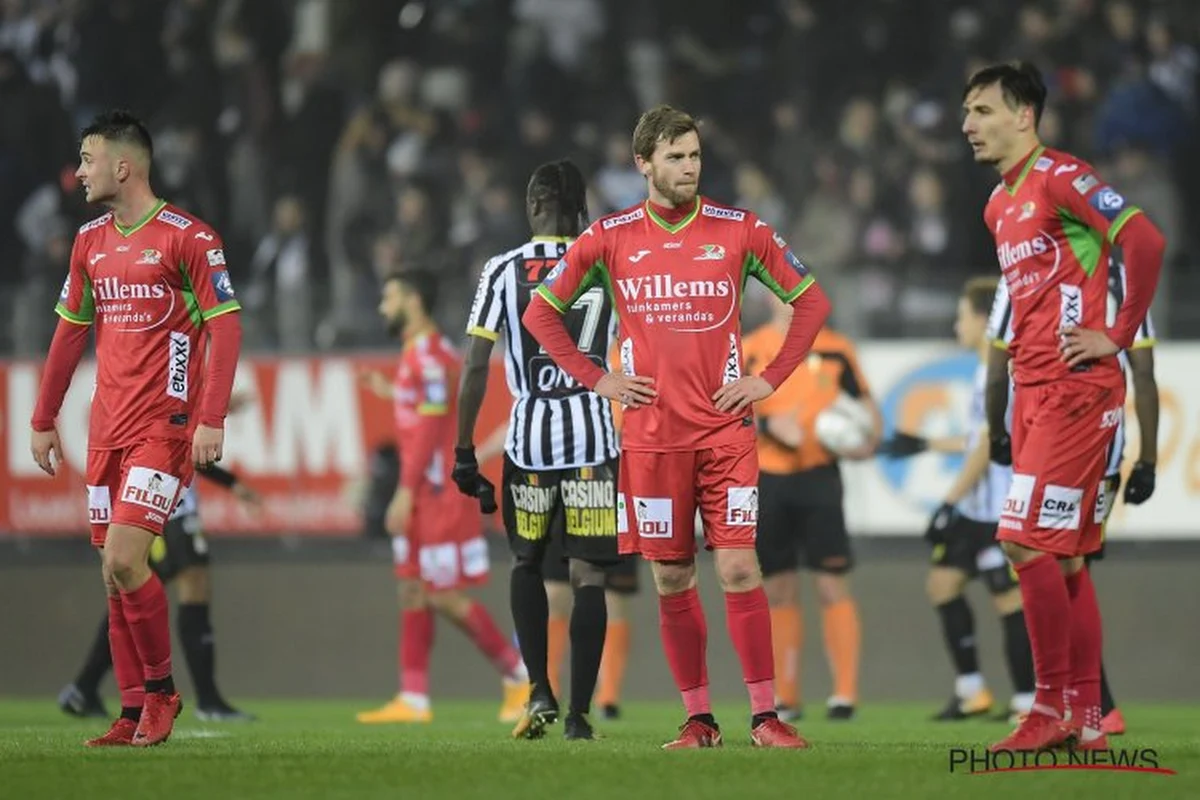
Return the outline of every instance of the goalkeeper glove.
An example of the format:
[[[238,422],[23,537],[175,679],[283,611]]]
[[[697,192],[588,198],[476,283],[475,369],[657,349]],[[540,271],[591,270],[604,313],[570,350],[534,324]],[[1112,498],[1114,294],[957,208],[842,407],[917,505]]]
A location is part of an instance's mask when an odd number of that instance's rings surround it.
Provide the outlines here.
[[[1154,492],[1156,483],[1155,464],[1138,460],[1132,469],[1127,480],[1124,492],[1124,500],[1126,504],[1135,505],[1143,503],[1151,497]]]
[[[906,458],[923,452],[929,448],[929,442],[926,438],[897,431],[893,436],[882,443],[876,451],[877,455],[886,456],[892,458]]]

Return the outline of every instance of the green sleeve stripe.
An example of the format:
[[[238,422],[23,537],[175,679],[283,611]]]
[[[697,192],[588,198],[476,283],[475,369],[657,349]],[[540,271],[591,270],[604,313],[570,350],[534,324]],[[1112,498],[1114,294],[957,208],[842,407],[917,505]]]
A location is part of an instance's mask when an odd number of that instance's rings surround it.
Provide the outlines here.
[[[94,320],[94,315],[88,315],[76,314],[65,307],[61,302],[55,305],[55,312],[62,318],[69,322],[80,325],[90,325]]]
[[[1141,213],[1141,209],[1136,206],[1129,206],[1115,219],[1109,229],[1107,237],[1110,242],[1114,243],[1121,230],[1130,219],[1137,214]]]
[[[224,314],[240,310],[241,307],[237,300],[230,300],[206,311],[201,311],[201,319],[206,321]]]
[[[808,275],[790,292],[785,295],[781,295],[781,299],[785,302],[790,304],[803,294],[815,283],[815,279],[812,275]]]
[[[565,304],[561,301],[544,285],[539,285],[535,291],[539,295],[544,299],[557,311],[561,314],[566,312],[569,308],[570,304]]]
[[[467,331],[467,335],[474,336],[493,342],[498,340],[499,334],[496,332],[481,326],[472,326]]]
[[[1129,350],[1145,349],[1154,347],[1157,343],[1156,338],[1147,338],[1135,341],[1128,349]]]
[[[428,416],[445,415],[448,411],[448,405],[443,403],[439,404],[431,403],[425,403],[418,406],[417,413],[421,415]]]

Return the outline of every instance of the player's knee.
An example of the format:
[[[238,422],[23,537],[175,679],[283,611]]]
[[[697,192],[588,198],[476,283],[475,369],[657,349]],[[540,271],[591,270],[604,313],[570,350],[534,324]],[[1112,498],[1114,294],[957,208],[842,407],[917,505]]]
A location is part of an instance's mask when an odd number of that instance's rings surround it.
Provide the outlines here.
[[[761,573],[755,550],[734,550],[718,551],[716,559],[716,567],[720,583],[723,591],[737,593],[753,590],[762,583]]]
[[[612,622],[625,619],[627,612],[627,599],[619,592],[609,590],[605,590],[605,597],[608,621]]]
[[[570,585],[574,588],[579,588],[587,586],[596,587],[603,587],[605,582],[605,572],[602,568],[591,563],[580,559],[570,559],[569,564]]]
[[[559,582],[546,582],[545,587],[550,616],[559,617],[566,617],[570,615],[573,603],[573,597],[571,585]]]
[[[963,582],[956,570],[941,568],[934,568],[928,573],[926,581],[926,594],[931,604],[936,607],[951,601],[962,594]]]
[[[112,584],[118,589],[126,589],[139,583],[149,571],[149,567],[144,555],[138,553],[132,548],[105,547],[105,571]]]
[[[652,569],[658,595],[668,595],[681,593],[695,587],[696,581],[695,560],[673,562],[652,562]]]
[[[457,621],[465,620],[469,613],[472,602],[471,598],[462,592],[450,590],[452,591],[440,591],[428,593],[427,598],[428,604],[436,611],[444,616]]]
[[[1014,542],[1008,541],[1002,541],[1000,544],[1006,556],[1012,564],[1019,564],[1034,559],[1042,554]]]
[[[399,604],[402,610],[412,610],[422,608],[426,603],[426,595],[422,583],[418,580],[405,579],[398,582],[397,592]]]
[[[190,566],[181,570],[175,578],[175,584],[177,588],[179,603],[208,603],[210,599],[208,568],[201,566]]]
[[[764,588],[767,595],[768,603],[771,607],[781,607],[799,604],[799,575],[794,569],[764,577],[763,582]]]
[[[1063,574],[1068,576],[1076,573],[1084,568],[1084,560],[1082,556],[1060,559],[1060,567]]]
[[[831,606],[851,597],[847,576],[841,574],[817,573],[814,582],[819,603],[824,607]]]

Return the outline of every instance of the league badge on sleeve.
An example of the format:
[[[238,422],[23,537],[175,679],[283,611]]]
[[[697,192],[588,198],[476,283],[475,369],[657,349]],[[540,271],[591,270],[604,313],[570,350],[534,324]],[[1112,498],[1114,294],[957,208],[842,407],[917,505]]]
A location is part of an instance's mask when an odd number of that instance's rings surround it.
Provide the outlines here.
[[[228,271],[223,270],[212,274],[212,283],[217,299],[221,303],[229,302],[234,299],[235,295],[231,280]]]
[[[787,262],[800,277],[807,277],[809,274],[809,268],[795,256],[793,250],[789,248],[784,252],[784,257]]]
[[[70,273],[68,272],[63,284],[59,297],[59,302],[66,302],[69,296],[71,284],[70,277]]]
[[[1089,204],[1110,222],[1114,221],[1126,208],[1126,202],[1123,196],[1106,185],[1088,199]]]
[[[560,259],[553,269],[547,274],[543,280],[543,285],[550,289],[567,267],[566,259]]]

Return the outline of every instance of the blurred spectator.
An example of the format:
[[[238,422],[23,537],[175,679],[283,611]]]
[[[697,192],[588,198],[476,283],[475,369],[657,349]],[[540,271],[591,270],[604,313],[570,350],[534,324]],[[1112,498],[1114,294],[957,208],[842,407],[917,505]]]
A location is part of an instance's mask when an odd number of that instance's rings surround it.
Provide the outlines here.
[[[311,248],[304,205],[296,195],[284,195],[275,204],[272,230],[259,244],[252,259],[250,280],[243,294],[243,304],[247,312],[247,338],[255,344],[292,352],[304,352],[313,346],[314,322],[311,265]]]

